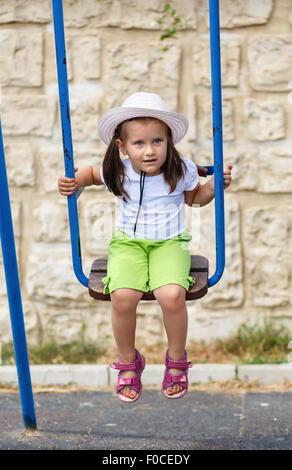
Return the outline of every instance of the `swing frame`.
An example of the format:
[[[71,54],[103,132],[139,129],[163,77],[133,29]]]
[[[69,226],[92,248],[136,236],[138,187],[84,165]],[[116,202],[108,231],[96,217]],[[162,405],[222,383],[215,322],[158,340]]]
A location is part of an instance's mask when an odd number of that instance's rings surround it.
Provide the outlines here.
[[[21,295],[10,201],[1,122],[0,118],[0,234],[12,330],[21,406],[24,426],[29,429],[37,428],[29,365]],[[225,262],[224,194],[223,168],[222,119],[221,84],[220,43],[219,0],[209,0],[210,38],[211,60],[212,99],[213,135],[213,152],[214,166],[204,167],[199,167],[199,174],[204,177],[214,172],[215,178],[215,207],[216,229],[216,270],[213,276],[208,279],[208,287],[213,286],[219,281],[223,273]],[[75,177],[73,153],[66,57],[65,41],[62,0],[52,0],[58,79],[64,155],[65,173],[67,177],[71,178]],[[77,205],[77,194],[68,197],[69,220],[74,271],[77,278],[84,286],[88,287],[89,280],[84,274],[82,268],[81,252]]]
[[[223,164],[222,114],[221,79],[220,29],[219,6],[219,0],[209,0],[210,45],[211,67],[212,107],[213,133],[213,166],[198,167],[199,176],[207,176],[214,173],[215,187],[215,219],[216,241],[216,268],[213,275],[205,281],[207,288],[213,286],[221,279],[225,265],[225,234],[224,211],[224,187]],[[70,111],[69,91],[68,84],[66,50],[62,0],[52,0],[58,82],[64,158],[65,176],[69,178],[75,177]],[[93,297],[102,300],[110,300],[109,296],[93,295],[92,282],[96,287],[101,295],[101,284],[96,283],[96,269],[94,272],[95,261],[92,266],[91,276],[89,280],[84,273],[82,267],[81,247],[78,217],[77,199],[84,188],[80,188],[80,190],[67,197],[73,267],[76,276],[80,283],[89,288],[89,294]],[[188,292],[185,299],[199,298],[206,294],[208,289],[204,289],[200,295],[191,296]],[[98,282],[106,274],[105,259],[102,259],[103,270],[99,277]],[[192,257],[192,267],[196,269],[195,257]],[[143,300],[153,300],[149,296],[145,295]]]

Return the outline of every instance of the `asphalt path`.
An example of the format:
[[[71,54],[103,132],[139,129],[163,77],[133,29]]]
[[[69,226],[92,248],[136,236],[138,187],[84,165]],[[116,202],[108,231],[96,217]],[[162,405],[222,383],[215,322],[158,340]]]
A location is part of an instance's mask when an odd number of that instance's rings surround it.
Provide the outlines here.
[[[120,402],[112,391],[79,390],[66,392],[43,392],[34,394],[38,430],[32,431],[25,430],[23,426],[19,394],[6,391],[0,393],[0,450],[101,450],[100,459],[118,458],[118,451],[123,451],[124,458],[130,458],[132,451],[144,451],[145,456],[157,455],[163,451],[165,456],[176,455],[185,458],[195,450],[292,450],[292,391],[278,392],[257,392],[249,391],[238,393],[225,391],[215,392],[192,390],[181,400],[166,400],[158,389],[145,389],[140,400],[130,405]],[[126,464],[130,468],[138,466],[139,460],[133,461],[99,461],[104,464]],[[179,462],[164,462],[170,464],[195,464],[190,460]]]

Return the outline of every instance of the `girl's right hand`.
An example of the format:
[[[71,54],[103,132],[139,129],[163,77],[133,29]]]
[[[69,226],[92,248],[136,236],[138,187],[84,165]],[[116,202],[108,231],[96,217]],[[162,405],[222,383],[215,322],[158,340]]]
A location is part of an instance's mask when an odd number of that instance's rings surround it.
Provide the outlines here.
[[[72,195],[78,188],[78,186],[77,182],[75,178],[68,178],[65,176],[61,176],[63,177],[58,178],[58,188],[61,195],[68,196]],[[76,167],[75,172],[79,171]]]

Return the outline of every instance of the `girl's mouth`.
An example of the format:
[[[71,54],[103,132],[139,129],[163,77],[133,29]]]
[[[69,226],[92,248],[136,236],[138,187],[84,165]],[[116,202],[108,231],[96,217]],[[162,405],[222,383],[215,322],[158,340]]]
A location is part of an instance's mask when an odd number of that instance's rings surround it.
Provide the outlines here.
[[[149,160],[144,160],[144,163],[148,164],[151,163],[155,162],[156,160],[157,159],[153,159]]]

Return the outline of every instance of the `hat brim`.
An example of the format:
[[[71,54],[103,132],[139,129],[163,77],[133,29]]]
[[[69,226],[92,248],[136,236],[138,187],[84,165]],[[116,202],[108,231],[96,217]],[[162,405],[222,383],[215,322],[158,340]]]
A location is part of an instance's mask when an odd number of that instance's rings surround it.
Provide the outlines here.
[[[168,111],[162,111],[154,109],[142,108],[121,107],[119,108],[114,108],[106,113],[101,119],[98,126],[99,135],[102,141],[107,145],[112,141],[116,127],[122,122],[135,117],[152,117],[160,120],[167,124],[171,130],[174,144],[178,143],[186,134],[189,126],[188,121],[184,116],[179,113]]]

